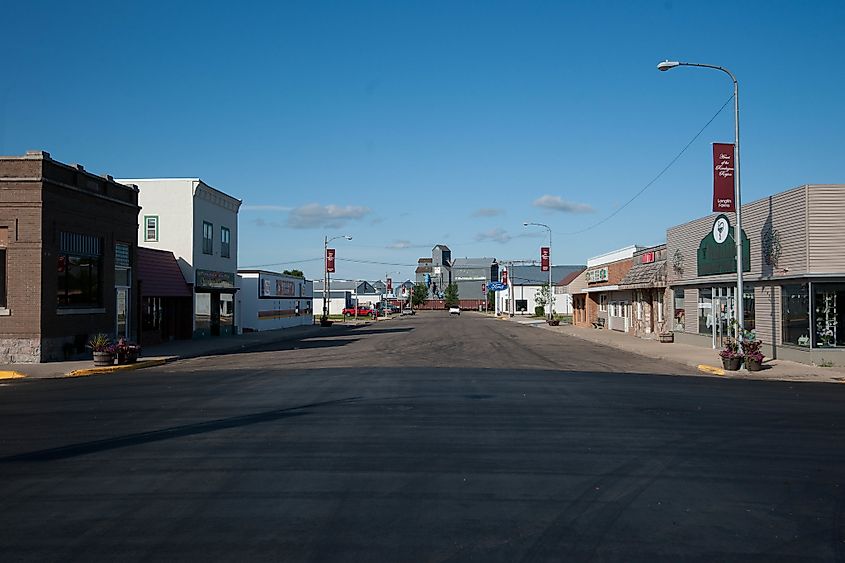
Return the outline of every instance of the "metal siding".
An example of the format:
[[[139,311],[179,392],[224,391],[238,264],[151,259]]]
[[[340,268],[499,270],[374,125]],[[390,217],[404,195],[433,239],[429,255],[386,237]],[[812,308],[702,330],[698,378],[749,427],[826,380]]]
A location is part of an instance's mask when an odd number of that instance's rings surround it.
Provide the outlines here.
[[[845,185],[807,185],[809,214],[808,226],[809,234],[808,258],[810,273],[840,273],[845,272],[845,253],[843,249],[845,245],[845,228],[843,228],[843,216],[845,216]]]
[[[776,341],[775,339],[779,333],[779,302],[780,286],[765,285],[754,287],[755,311],[755,332],[758,338],[768,344],[775,342],[779,343],[779,337]]]
[[[744,274],[748,280],[772,276],[776,277],[788,271],[791,275],[807,273],[806,262],[807,231],[806,222],[806,188],[800,187],[765,198],[743,206],[743,229],[749,238],[751,250],[751,271]],[[695,281],[712,285],[723,285],[735,283],[736,274],[728,274],[697,277],[697,252],[700,241],[709,233],[718,214],[714,213],[687,223],[667,229],[667,278],[670,284],[674,282]],[[761,242],[768,222],[778,232],[782,251],[776,269],[763,264],[762,247]],[[676,251],[680,251],[684,259],[684,272],[680,274],[674,269],[674,256]],[[735,214],[728,214],[731,226],[735,226]],[[840,238],[839,246],[845,243],[845,239]],[[844,212],[845,203],[838,211]]]

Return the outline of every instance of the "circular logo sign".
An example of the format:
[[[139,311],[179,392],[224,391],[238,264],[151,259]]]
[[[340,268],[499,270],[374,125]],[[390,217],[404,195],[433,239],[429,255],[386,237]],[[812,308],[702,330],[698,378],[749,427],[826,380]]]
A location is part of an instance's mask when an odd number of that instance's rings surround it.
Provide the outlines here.
[[[729,223],[726,217],[720,216],[715,220],[713,227],[713,236],[716,243],[720,244],[724,242],[727,238],[729,233]]]

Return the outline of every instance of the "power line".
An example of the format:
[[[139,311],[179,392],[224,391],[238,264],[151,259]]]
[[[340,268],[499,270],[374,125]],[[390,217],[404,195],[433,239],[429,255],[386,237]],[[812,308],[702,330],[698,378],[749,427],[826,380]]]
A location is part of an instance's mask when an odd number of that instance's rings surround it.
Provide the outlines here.
[[[394,266],[409,267],[417,267],[419,264],[413,264],[397,263],[377,261],[357,259],[346,258],[336,257],[336,260],[341,261],[357,263],[365,264],[384,265]]]
[[[573,235],[583,233],[599,226],[612,218],[624,209],[641,195],[668,171],[675,163],[699,137],[704,131],[728,105],[734,99],[732,94],[715,114],[709,120],[692,138],[674,158],[649,182],[632,197],[608,216],[593,224],[585,228],[573,232],[561,233],[564,235]]]
[[[260,268],[272,266],[277,266],[284,265],[305,263],[310,262],[319,261],[323,259],[322,257],[318,257],[314,258],[281,262],[269,263],[265,264],[244,266],[240,266],[239,269],[247,269]]]

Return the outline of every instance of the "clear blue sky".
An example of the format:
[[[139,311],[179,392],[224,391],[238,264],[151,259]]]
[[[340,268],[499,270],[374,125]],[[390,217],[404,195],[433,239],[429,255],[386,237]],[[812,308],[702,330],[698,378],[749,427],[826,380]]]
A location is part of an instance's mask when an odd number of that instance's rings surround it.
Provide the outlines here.
[[[0,38],[4,61],[0,87],[0,154],[22,154],[29,149],[47,150],[59,160],[118,177],[196,177],[244,201],[240,223],[240,266],[299,267],[310,277],[321,277],[321,261],[293,262],[321,257],[323,235],[352,234],[352,242],[337,241],[339,278],[410,278],[416,259],[438,243],[449,244],[455,257],[536,258],[543,231],[523,229],[523,220],[547,223],[554,229],[554,263],[583,263],[588,257],[631,244],[662,243],[666,228],[708,213],[711,199],[710,142],[733,139],[733,112],[729,104],[678,162],[637,200],[598,228],[570,236],[606,217],[650,181],[731,96],[731,83],[723,73],[685,67],[661,74],[654,66],[663,59],[719,64],[732,70],[740,80],[743,200],[747,202],[805,183],[845,183],[845,46],[845,2],[382,2],[187,3],[121,3],[17,2],[4,6]],[[399,266],[350,262],[345,259],[393,263]]]

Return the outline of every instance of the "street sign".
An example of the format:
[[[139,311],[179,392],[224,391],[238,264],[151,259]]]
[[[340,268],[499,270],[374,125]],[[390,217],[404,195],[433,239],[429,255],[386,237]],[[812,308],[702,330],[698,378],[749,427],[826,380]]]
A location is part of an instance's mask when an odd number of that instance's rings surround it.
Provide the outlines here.
[[[496,281],[492,281],[487,283],[487,289],[491,291],[502,291],[506,290],[508,286],[501,282]]]

